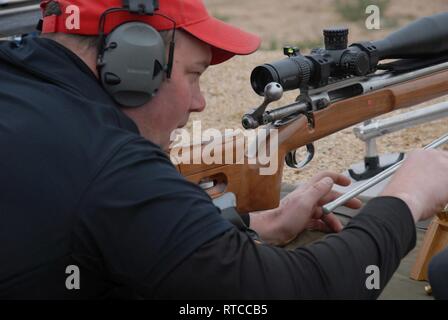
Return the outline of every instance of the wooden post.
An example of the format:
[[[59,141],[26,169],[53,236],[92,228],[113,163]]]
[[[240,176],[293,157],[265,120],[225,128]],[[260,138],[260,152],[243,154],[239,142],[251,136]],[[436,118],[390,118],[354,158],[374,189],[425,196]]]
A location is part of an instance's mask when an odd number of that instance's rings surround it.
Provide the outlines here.
[[[448,246],[448,212],[443,212],[434,218],[426,232],[423,242],[418,254],[410,275],[411,279],[416,280],[428,280],[428,265],[433,256],[434,256]]]

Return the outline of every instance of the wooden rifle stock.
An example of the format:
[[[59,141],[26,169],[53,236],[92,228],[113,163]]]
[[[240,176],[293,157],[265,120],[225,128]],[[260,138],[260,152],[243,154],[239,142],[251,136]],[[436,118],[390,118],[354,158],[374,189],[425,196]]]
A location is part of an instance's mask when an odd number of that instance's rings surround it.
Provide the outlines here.
[[[238,135],[227,137],[223,147],[223,157],[227,154],[231,155],[235,163],[239,160],[242,164],[207,164],[202,162],[199,154],[194,155],[193,146],[182,148],[182,153],[190,153],[197,164],[188,164],[182,163],[176,166],[180,173],[187,179],[196,184],[207,182],[212,184],[205,190],[212,198],[216,198],[226,193],[230,192],[236,195],[237,205],[237,211],[241,213],[272,209],[279,205],[284,160],[287,153],[341,130],[374,117],[399,109],[415,105],[446,94],[448,90],[448,71],[442,71],[434,74],[388,87],[365,94],[333,103],[321,111],[313,112],[314,118],[314,128],[310,127],[306,118],[302,116],[293,121],[278,128],[278,169],[274,175],[260,175],[259,169],[267,166],[258,162],[250,165],[246,155],[237,155],[237,147],[244,143],[244,137]]]

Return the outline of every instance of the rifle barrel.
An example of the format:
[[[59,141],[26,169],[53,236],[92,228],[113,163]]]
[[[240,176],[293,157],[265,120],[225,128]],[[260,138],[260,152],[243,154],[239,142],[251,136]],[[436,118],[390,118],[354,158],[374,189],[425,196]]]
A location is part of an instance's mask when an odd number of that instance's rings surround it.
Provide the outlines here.
[[[354,128],[354,132],[357,138],[366,142],[378,137],[411,127],[424,123],[440,119],[444,117],[448,117],[448,102],[442,102],[422,109],[401,114],[386,119],[378,120],[365,124],[359,126]]]

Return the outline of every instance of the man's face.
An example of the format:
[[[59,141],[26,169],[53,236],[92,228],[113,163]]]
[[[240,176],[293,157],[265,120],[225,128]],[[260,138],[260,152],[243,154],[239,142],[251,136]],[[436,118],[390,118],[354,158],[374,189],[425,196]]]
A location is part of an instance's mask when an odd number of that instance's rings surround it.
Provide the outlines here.
[[[130,109],[122,109],[128,116],[135,121],[142,135],[147,139],[159,145],[165,149],[169,146],[171,132],[176,129],[185,126],[188,121],[190,112],[200,112],[204,110],[206,103],[200,89],[199,78],[209,65],[212,57],[210,46],[183,31],[178,30],[176,33],[176,45],[174,57],[174,63],[171,78],[163,82],[157,94],[146,104],[140,108]]]

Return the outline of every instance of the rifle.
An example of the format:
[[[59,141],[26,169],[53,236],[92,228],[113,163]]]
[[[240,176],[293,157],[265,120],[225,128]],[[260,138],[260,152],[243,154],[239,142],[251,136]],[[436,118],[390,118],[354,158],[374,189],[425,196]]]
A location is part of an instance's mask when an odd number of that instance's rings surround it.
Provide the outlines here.
[[[380,41],[354,43],[348,47],[348,29],[328,29],[324,31],[325,48],[314,48],[308,56],[302,56],[297,48],[285,47],[284,52],[288,58],[256,67],[251,74],[251,84],[255,92],[264,98],[263,104],[244,115],[242,122],[244,129],[255,129],[259,127],[276,130],[278,141],[278,169],[275,174],[261,175],[259,171],[267,165],[247,154],[239,154],[237,149],[244,145],[241,135],[225,137],[224,141],[208,141],[202,143],[201,149],[219,146],[223,150],[220,156],[232,158],[234,164],[208,163],[201,160],[201,154],[193,150],[197,145],[172,147],[171,153],[186,156],[191,162],[177,164],[178,171],[190,181],[201,186],[213,199],[224,198],[233,203],[239,213],[251,212],[275,208],[279,203],[284,159],[288,166],[299,169],[312,160],[315,150],[313,142],[341,130],[361,122],[398,109],[409,107],[445,95],[448,91],[448,20],[448,13],[442,13],[414,21]],[[266,110],[269,104],[281,98],[283,91],[299,89],[300,94],[294,103],[272,110]],[[299,163],[296,158],[296,149],[305,146],[309,152],[304,162]],[[265,136],[258,134],[257,145],[266,144],[273,138],[270,134]],[[394,58],[393,62],[380,63]]]

